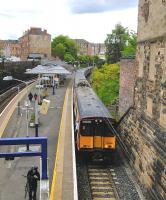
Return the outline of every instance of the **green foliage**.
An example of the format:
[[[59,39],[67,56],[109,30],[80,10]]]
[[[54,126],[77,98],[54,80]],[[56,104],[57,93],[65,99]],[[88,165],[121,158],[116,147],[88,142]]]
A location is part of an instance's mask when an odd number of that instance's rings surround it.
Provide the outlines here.
[[[124,28],[121,24],[117,24],[111,34],[107,34],[107,37],[105,41],[106,49],[106,57],[107,63],[115,63],[119,61],[123,54],[123,56],[135,55],[136,47],[136,35],[134,32],[130,34],[128,28]]]
[[[110,104],[115,102],[118,96],[119,92],[119,65],[117,64],[109,64],[111,65],[105,64],[100,69],[96,68],[93,70],[91,78],[93,88],[97,94],[104,103],[106,105],[110,105]]]
[[[55,47],[53,51],[54,51],[54,54],[58,57],[63,60],[64,58],[65,52],[65,48],[63,44],[62,43],[58,43]]]
[[[89,63],[93,61],[92,57],[88,55],[79,55],[78,57],[78,61],[82,63]]]
[[[135,56],[136,50],[137,40],[137,36],[135,32],[131,32],[129,35],[126,45],[122,53],[123,58],[124,57]]]
[[[95,66],[100,67],[105,64],[105,60],[104,60],[100,58],[98,57],[100,56],[95,55],[94,57],[93,55],[94,64]]]
[[[75,60],[73,56],[69,53],[66,53],[64,57],[64,60],[67,62],[71,62],[69,61],[73,62]]]
[[[87,67],[88,65],[90,66],[95,65],[93,66],[101,67],[105,62],[104,60],[100,59],[97,55],[93,56],[85,55],[79,55],[77,58],[78,62],[79,62],[81,67]]]
[[[75,41],[71,39],[67,36],[60,35],[56,37],[55,37],[52,42],[51,47],[52,51],[52,55],[56,57],[57,56],[61,58],[62,60],[64,59],[66,54],[70,55],[74,58],[76,58],[77,54],[77,47]],[[69,58],[69,56],[66,57]],[[62,46],[63,44],[63,48]]]

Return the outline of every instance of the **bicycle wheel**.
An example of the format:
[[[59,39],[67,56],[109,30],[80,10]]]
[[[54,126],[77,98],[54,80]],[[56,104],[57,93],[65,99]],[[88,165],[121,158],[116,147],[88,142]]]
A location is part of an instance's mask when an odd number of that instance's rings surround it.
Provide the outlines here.
[[[24,198],[26,199],[28,191],[29,191],[28,183],[26,183],[25,188],[25,194]]]

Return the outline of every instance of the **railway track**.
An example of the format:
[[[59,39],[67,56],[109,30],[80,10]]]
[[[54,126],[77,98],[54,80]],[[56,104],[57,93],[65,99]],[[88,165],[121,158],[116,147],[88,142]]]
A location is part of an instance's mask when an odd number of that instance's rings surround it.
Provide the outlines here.
[[[117,184],[116,181],[116,176],[114,172],[114,169],[110,169],[107,167],[102,165],[98,165],[88,164],[87,168],[88,172],[89,183],[91,192],[91,199],[94,200],[118,200],[120,199],[117,192],[116,187],[115,185]]]
[[[3,100],[0,105],[0,113],[2,113],[2,112],[9,102],[13,99],[17,92],[14,92],[10,94],[10,95],[3,99]]]
[[[5,91],[0,96],[0,113],[2,112],[7,105],[18,93],[18,88],[19,86],[19,91],[20,91],[27,86],[23,83],[20,84],[17,84],[17,85]],[[32,79],[26,82],[28,82],[28,84],[29,84],[35,81],[37,79]]]
[[[2,112],[7,105],[14,97],[18,92],[17,88],[15,87],[14,87],[10,89],[4,93],[0,95],[0,114]]]

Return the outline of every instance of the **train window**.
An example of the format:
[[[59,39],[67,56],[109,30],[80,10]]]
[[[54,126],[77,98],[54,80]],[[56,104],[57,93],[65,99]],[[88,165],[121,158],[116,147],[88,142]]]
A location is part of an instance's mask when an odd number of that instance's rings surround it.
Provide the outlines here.
[[[110,127],[107,123],[105,124],[104,125],[104,135],[105,137],[112,136],[113,136],[113,135],[112,131]]]
[[[111,128],[107,122],[100,120],[96,119],[98,120],[90,121],[92,120],[85,120],[81,122],[80,129],[80,134],[84,136],[101,136],[106,137],[113,136],[113,134]]]
[[[103,123],[100,122],[100,120],[95,120],[94,129],[94,136],[102,136],[104,129]]]
[[[80,130],[80,134],[84,136],[92,136],[93,134],[93,126],[91,121],[87,120],[88,121],[82,121],[81,123]]]

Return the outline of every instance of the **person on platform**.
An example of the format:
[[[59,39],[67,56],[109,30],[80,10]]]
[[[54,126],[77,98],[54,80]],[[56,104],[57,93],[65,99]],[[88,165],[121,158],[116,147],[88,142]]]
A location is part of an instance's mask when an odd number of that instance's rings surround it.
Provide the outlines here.
[[[34,95],[30,92],[28,95],[29,101],[32,102],[33,96]]]
[[[38,96],[35,92],[34,97],[34,99],[37,100]]]
[[[36,200],[37,185],[37,181],[41,180],[40,179],[40,175],[38,171],[38,167],[33,167],[28,171],[27,175],[27,179],[29,191],[29,200]]]

